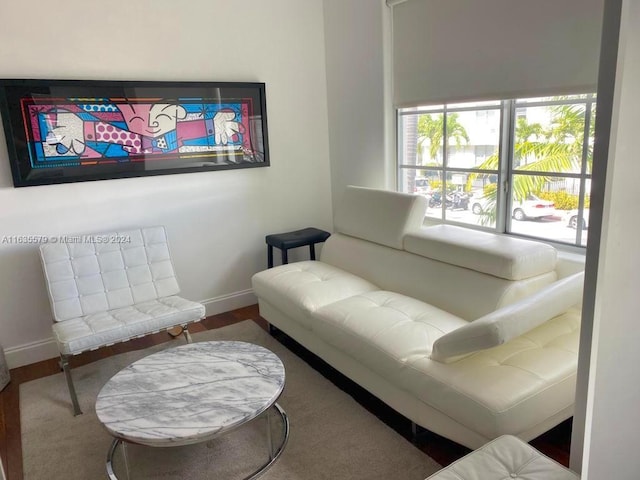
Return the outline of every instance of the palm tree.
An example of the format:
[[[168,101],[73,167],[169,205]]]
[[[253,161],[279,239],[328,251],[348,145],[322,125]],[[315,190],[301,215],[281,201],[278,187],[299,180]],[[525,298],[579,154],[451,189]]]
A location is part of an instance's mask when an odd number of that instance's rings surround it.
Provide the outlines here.
[[[436,161],[439,152],[442,152],[444,132],[444,113],[437,114],[424,114],[419,117],[417,129],[418,135],[418,151],[421,152],[426,141],[429,140],[429,157],[432,162]],[[463,125],[459,123],[459,115],[456,113],[447,113],[446,129],[448,138],[455,141],[456,146],[460,147],[464,141],[469,143],[469,137]]]
[[[515,137],[516,135],[515,142],[518,143],[523,143],[531,139],[535,139],[544,134],[544,130],[541,124],[537,123],[528,123],[526,119],[527,118],[519,117],[516,122]]]
[[[444,131],[444,114],[405,115],[403,119],[403,143],[404,147],[403,160],[407,165],[426,166],[420,159],[425,142],[429,139],[429,154],[432,161],[431,165],[436,164],[437,153],[442,150]],[[447,114],[447,133],[449,138],[453,138],[457,146],[461,146],[463,140],[468,142],[469,138],[465,129],[459,122],[457,113]],[[415,169],[408,169],[406,173],[407,187],[409,192],[415,191],[415,181],[416,173]]]
[[[528,123],[525,117],[518,118],[514,134],[515,140],[513,156],[515,172],[535,171],[540,172],[560,172],[579,171],[582,157],[585,115],[585,104],[567,104],[551,106],[551,121],[549,127],[545,129],[539,123]],[[543,175],[512,175],[512,196],[515,201],[522,201],[531,193],[541,191],[552,177]],[[486,206],[481,222],[485,225],[495,221],[495,207],[497,200],[497,188],[485,189],[483,199]],[[499,158],[497,153],[488,158],[477,168],[497,171],[499,164]],[[486,174],[473,173],[468,176],[467,189],[471,186],[475,179]],[[591,125],[589,138],[593,137],[593,125]],[[592,148],[591,141],[587,148]]]
[[[514,167],[518,171],[561,172],[579,171],[582,158],[585,118],[585,104],[565,104],[550,107],[551,113],[551,123],[547,129],[540,129],[532,139],[523,135],[533,126],[535,131],[539,129],[539,124],[527,124],[526,120],[521,117],[522,122],[523,134],[516,127],[516,142],[514,148]],[[541,191],[550,179],[546,176],[516,175],[513,179],[513,193],[514,199],[520,201],[527,197],[530,193]]]

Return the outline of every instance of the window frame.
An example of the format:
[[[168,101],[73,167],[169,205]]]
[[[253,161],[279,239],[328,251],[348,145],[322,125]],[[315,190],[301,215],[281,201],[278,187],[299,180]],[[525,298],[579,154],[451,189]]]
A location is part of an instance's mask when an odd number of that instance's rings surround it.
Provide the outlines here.
[[[588,158],[593,139],[589,134],[595,121],[595,108],[597,104],[596,93],[581,93],[557,97],[522,97],[517,99],[429,105],[396,109],[396,124],[397,128],[396,145],[396,190],[403,192],[403,170],[413,169],[417,172],[436,172],[442,180],[441,195],[445,195],[448,176],[455,173],[497,175],[496,217],[494,226],[478,225],[447,219],[445,202],[442,201],[440,217],[426,216],[427,222],[451,224],[469,228],[517,236],[550,243],[565,249],[584,252],[587,244],[583,240],[584,229],[576,228],[575,238],[571,242],[512,231],[513,219],[511,214],[513,202],[512,184],[515,175],[541,176],[562,179],[574,178],[579,181],[578,202],[578,212],[584,215],[585,198],[590,195],[586,184],[592,180],[592,172],[588,172]],[[548,107],[556,105],[575,105],[580,104],[584,106],[584,126],[582,134],[582,147],[579,172],[524,170],[515,168],[514,164],[517,117],[518,109],[534,107]],[[449,166],[449,146],[447,127],[447,116],[452,113],[470,111],[488,111],[495,110],[499,111],[498,167],[497,171],[473,167],[467,168]],[[428,166],[406,163],[402,163],[405,150],[403,117],[414,115],[417,126],[421,114],[442,114],[442,164]]]

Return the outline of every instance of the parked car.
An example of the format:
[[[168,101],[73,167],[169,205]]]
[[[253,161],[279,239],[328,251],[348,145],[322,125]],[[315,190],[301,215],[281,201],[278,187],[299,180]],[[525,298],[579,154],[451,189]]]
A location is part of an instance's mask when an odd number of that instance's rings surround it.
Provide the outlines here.
[[[556,215],[554,203],[550,201],[543,200],[532,194],[529,194],[524,201],[515,201],[513,207],[512,216],[515,220],[520,221],[529,218],[539,218]],[[489,200],[480,194],[474,196],[471,202],[471,209],[474,214],[479,215],[483,213],[488,209],[493,207],[489,204]]]
[[[470,208],[473,214],[480,215],[494,208],[490,203],[493,204],[488,198],[484,197],[484,194],[482,190],[480,190],[472,193],[470,200]]]
[[[430,183],[429,184],[429,179],[425,178],[416,178],[415,181],[414,193],[421,194],[427,194],[431,192]]]
[[[520,221],[529,218],[539,218],[556,215],[554,203],[550,201],[543,200],[532,194],[528,194],[525,200],[518,202],[514,202],[514,206],[512,214],[514,219]]]
[[[578,228],[579,218],[579,211],[576,209],[571,210],[567,213],[568,223],[568,227],[576,229]],[[588,229],[589,217],[589,209],[584,209],[582,219],[582,229],[584,230]]]

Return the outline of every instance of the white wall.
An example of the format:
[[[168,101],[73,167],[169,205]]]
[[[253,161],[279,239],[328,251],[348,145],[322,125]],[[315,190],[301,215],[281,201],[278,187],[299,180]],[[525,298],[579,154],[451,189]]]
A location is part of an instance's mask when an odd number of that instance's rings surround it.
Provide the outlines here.
[[[0,138],[0,235],[87,233],[154,224],[166,224],[184,297],[207,302],[209,314],[256,302],[251,292],[250,275],[266,267],[265,234],[310,226],[331,228],[331,203],[323,13],[322,0],[191,0],[185,3],[166,0],[112,0],[107,3],[72,0],[23,0],[0,4],[0,78],[148,80],[255,81],[266,82],[267,105],[271,167],[22,188],[13,189],[4,138]],[[51,340],[51,317],[35,245],[18,246],[0,243],[0,342],[12,367],[56,355]]]
[[[640,329],[638,325],[638,313],[640,309],[640,252],[637,245],[640,232],[637,196],[640,173],[637,151],[637,131],[640,120],[640,31],[637,27],[640,23],[640,3],[635,0],[623,0],[618,58],[613,106],[611,133],[604,199],[604,207],[593,320],[593,339],[590,358],[582,469],[583,479],[597,480],[610,478],[636,480],[640,475],[640,457],[638,453],[640,434],[638,423],[640,404],[640,377],[637,372],[640,361]]]
[[[385,71],[385,66],[388,44],[385,38],[389,12],[383,0],[324,0],[327,85],[331,167],[331,180],[334,205],[339,201],[346,186],[351,184],[376,188],[394,188],[394,159],[390,139],[394,134],[390,127],[393,122],[393,114],[387,108],[390,92]]]

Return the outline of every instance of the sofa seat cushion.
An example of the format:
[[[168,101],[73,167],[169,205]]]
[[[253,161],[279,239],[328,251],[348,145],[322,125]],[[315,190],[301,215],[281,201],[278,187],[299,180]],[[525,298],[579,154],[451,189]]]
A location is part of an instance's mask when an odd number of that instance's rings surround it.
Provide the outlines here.
[[[354,296],[328,305],[317,310],[313,315],[317,320],[310,327],[320,338],[378,373],[391,378],[395,377],[405,364],[416,358],[429,357],[434,340],[445,334],[467,324],[465,320],[418,300],[397,293],[386,291],[373,291]]]
[[[293,318],[299,318],[303,323],[308,323],[308,314],[324,306],[358,294],[379,289],[377,286],[357,276],[333,266],[317,261],[304,261],[291,264],[287,264],[256,273],[252,278],[252,283],[255,294]],[[311,328],[308,324],[304,327]]]
[[[501,480],[510,479],[533,480],[579,480],[580,476],[544,455],[515,436],[503,435],[467,455],[431,476],[426,480]]]
[[[557,250],[545,243],[521,239],[449,225],[434,225],[406,235],[404,241],[404,248],[408,251],[429,258],[509,280],[520,280],[544,274],[554,270],[557,259]]]
[[[168,296],[104,312],[96,313],[54,323],[53,331],[61,353],[66,355],[71,354],[76,354],[158,331],[178,325],[184,325],[204,318],[205,310],[202,304],[190,301],[178,296]]]
[[[399,385],[426,403],[487,438],[494,438],[505,433],[518,434],[539,423],[541,419],[550,418],[573,405],[579,341],[580,311],[575,308],[546,322],[540,326],[502,345],[474,353],[452,363],[441,363],[426,357],[414,359],[395,380]]]

